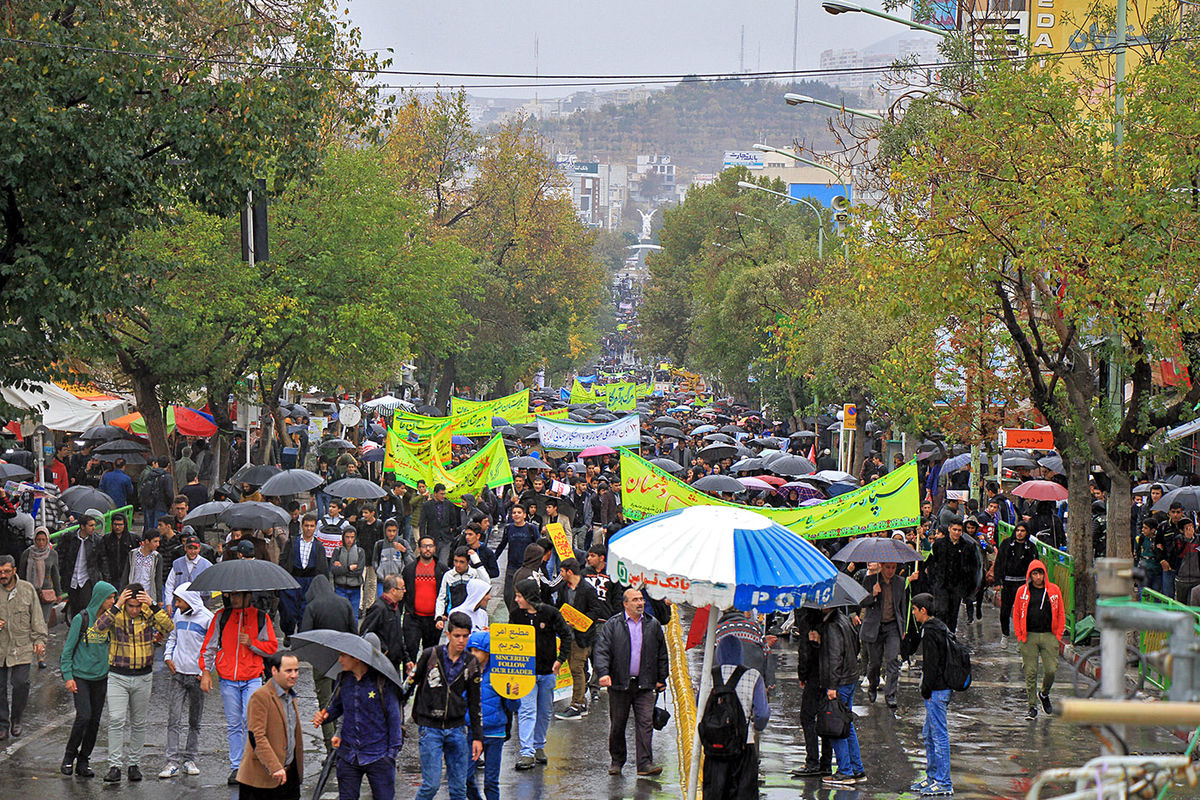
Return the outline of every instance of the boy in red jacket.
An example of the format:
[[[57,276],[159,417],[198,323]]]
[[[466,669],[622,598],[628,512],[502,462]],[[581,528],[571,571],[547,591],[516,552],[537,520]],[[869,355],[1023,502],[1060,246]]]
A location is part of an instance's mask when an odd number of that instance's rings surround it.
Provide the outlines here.
[[[1018,641],[1023,664],[1029,708],[1026,718],[1032,720],[1038,716],[1038,702],[1047,714],[1052,710],[1049,693],[1054,681],[1061,639],[1065,629],[1065,610],[1060,589],[1047,579],[1047,572],[1044,563],[1035,559],[1029,565],[1025,584],[1018,589],[1013,608],[1013,628]],[[1037,692],[1038,662],[1040,656],[1043,670],[1042,689]]]
[[[208,694],[212,685],[211,671],[215,670],[220,678],[220,687],[226,721],[231,771],[227,781],[228,785],[236,785],[238,768],[243,757],[247,709],[251,696],[262,684],[263,656],[275,654],[279,646],[270,617],[251,605],[251,592],[234,592],[227,595],[228,606],[213,617],[204,640],[199,661],[201,672],[201,690]]]

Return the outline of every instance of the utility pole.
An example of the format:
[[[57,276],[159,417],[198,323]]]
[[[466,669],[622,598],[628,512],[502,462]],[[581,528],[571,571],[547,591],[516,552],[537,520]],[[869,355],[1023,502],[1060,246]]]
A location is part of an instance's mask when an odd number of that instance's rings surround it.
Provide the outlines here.
[[[798,67],[798,27],[799,5],[799,0],[795,0],[794,7],[793,45],[792,71],[791,82],[796,82],[796,74]]]

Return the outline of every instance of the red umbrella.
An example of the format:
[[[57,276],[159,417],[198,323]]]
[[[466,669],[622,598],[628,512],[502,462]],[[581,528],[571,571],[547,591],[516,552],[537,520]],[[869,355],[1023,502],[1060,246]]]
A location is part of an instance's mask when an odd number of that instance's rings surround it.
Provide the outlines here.
[[[579,458],[584,458],[596,456],[615,455],[616,451],[609,447],[602,445],[596,445],[587,448],[579,453]]]
[[[1013,495],[1027,499],[1042,501],[1059,501],[1066,500],[1068,496],[1067,489],[1057,482],[1044,480],[1032,480],[1021,483],[1011,491]]]
[[[755,476],[757,479],[777,487],[784,485],[787,482],[786,479],[778,476],[770,475],[758,475],[760,476]]]

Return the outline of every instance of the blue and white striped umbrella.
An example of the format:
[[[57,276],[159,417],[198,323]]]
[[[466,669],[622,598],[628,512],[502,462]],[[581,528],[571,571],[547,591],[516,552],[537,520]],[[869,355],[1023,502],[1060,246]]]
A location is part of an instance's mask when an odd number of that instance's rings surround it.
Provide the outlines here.
[[[614,533],[608,541],[608,574],[623,585],[642,580],[651,596],[699,607],[712,605],[720,609],[734,607],[745,611],[754,608],[761,612],[788,611],[807,600],[822,603],[831,597],[838,569],[811,542],[760,514],[740,507],[698,506],[664,512]]]

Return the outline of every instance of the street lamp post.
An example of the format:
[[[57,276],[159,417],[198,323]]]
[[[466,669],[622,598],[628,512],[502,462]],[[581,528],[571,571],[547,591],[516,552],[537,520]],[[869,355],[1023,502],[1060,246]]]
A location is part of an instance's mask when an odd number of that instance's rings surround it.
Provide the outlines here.
[[[790,201],[802,203],[810,208],[817,217],[818,227],[818,257],[823,260],[823,243],[824,239],[823,228],[823,219],[818,209],[812,204],[805,199],[793,197],[784,193],[769,189],[760,185],[745,181],[738,181],[738,188],[756,190],[777,196]]]
[[[841,0],[827,0],[821,4],[826,12],[834,15],[851,12],[856,12],[871,15],[907,26],[912,29],[931,33],[945,37],[950,36],[949,32],[942,29],[897,16],[888,13]]]
[[[850,114],[854,116],[859,116],[878,121],[884,121],[885,117],[869,110],[847,108],[838,104],[814,98],[810,96],[794,93],[785,93],[784,100],[790,105],[812,104]]]
[[[762,152],[769,152],[779,154],[807,165],[827,172],[834,176],[842,184],[845,195],[848,200],[851,199],[850,191],[847,184],[844,179],[842,174],[832,168],[814,161],[805,158],[790,151],[759,143],[752,145],[752,149]]]

